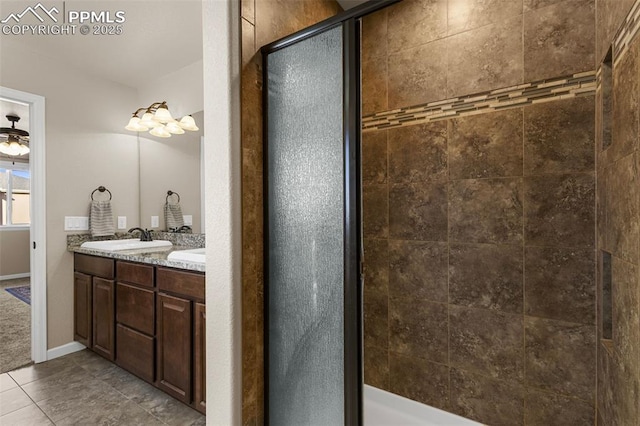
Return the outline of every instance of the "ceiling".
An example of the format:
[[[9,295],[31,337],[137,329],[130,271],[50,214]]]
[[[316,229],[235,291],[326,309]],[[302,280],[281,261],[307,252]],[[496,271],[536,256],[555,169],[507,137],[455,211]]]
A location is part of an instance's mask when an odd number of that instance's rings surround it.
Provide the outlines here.
[[[66,6],[67,15],[70,10],[103,11],[114,13],[119,10],[125,11],[125,21],[122,25],[122,35],[81,35],[78,28],[75,35],[62,36],[23,35],[0,38],[0,46],[7,40],[37,53],[58,58],[87,73],[131,87],[136,87],[194,63],[202,59],[202,0],[174,0],[86,1],[46,2],[47,7],[57,6],[60,11]],[[2,0],[0,4],[0,19],[4,19],[11,13],[20,13],[27,6],[36,4],[37,0],[8,1]]]

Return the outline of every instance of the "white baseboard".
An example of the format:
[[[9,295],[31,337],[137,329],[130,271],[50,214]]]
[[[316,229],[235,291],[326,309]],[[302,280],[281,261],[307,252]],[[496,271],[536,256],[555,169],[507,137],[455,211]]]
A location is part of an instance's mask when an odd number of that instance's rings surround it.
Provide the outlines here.
[[[0,281],[16,279],[23,278],[28,278],[30,277],[30,273],[28,272],[26,273],[24,273],[9,275],[0,276]]]
[[[47,350],[47,360],[50,360],[66,355],[85,349],[86,347],[80,343],[75,341],[67,344],[63,345]]]

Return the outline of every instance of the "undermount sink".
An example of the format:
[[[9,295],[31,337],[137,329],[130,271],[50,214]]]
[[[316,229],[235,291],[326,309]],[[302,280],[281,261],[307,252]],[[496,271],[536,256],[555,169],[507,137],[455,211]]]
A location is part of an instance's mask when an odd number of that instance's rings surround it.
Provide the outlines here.
[[[172,242],[166,240],[142,241],[135,239],[124,239],[120,240],[113,240],[95,241],[85,242],[81,244],[82,248],[110,251],[136,250],[143,249],[155,249],[165,247],[172,247]]]
[[[167,257],[168,260],[181,261],[193,262],[200,263],[206,263],[206,259],[205,254],[206,248],[196,248],[198,249],[178,250],[174,251],[170,253]]]

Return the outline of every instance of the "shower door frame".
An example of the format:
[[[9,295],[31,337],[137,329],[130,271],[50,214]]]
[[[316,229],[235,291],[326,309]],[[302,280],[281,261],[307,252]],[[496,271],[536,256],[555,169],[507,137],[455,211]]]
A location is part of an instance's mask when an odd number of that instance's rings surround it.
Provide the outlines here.
[[[361,47],[360,43],[361,25],[360,18],[402,0],[371,0],[363,4],[260,48],[263,60],[263,216],[265,220],[263,225],[264,309],[264,423],[269,425],[269,290],[269,268],[268,177],[268,55],[274,52],[334,28],[343,27],[343,137],[344,149],[344,277],[343,288],[344,306],[344,415],[345,425],[362,425],[363,347],[363,318],[362,297],[363,267],[362,262],[363,252],[361,227],[362,223],[361,198],[361,129],[362,125],[361,106]]]

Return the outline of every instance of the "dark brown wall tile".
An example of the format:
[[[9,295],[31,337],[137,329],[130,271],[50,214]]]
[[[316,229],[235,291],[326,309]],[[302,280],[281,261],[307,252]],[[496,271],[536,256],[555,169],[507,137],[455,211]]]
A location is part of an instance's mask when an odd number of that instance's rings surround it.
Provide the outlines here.
[[[485,25],[503,21],[516,15],[522,15],[522,0],[449,0],[448,5],[448,34],[450,35],[474,29]]]
[[[596,58],[599,64],[606,54],[615,34],[634,3],[636,0],[598,0],[596,3],[597,11],[596,15],[597,19],[597,27]]]
[[[523,152],[522,145],[523,136],[522,129],[523,118],[521,108],[506,111],[459,118],[451,120],[449,150],[449,174],[451,179],[461,179],[518,176],[522,175]]]
[[[637,358],[631,366],[627,362],[614,354],[613,360],[610,365],[610,380],[612,383],[612,406],[609,415],[609,419],[613,425],[630,425],[637,424],[638,420],[640,395],[639,383],[637,365]]]
[[[242,147],[251,149],[261,154],[263,147],[262,129],[263,125],[262,116],[262,86],[261,67],[259,63],[261,59],[260,55],[255,55],[243,68],[241,78],[242,82],[241,93],[241,129]]]
[[[446,36],[447,28],[447,0],[405,0],[388,8],[388,48],[390,52],[394,52],[421,45]]]
[[[388,236],[389,226],[389,208],[388,185],[363,185],[363,233],[365,238],[384,238]]]
[[[532,317],[525,317],[525,367],[526,375],[525,382],[528,386],[586,400],[594,400],[596,366],[595,349],[596,340],[595,335],[595,327],[590,326]]]
[[[519,381],[523,380],[523,319],[521,315],[508,314],[481,309],[466,308],[450,305],[449,309],[450,333],[450,362],[452,366],[501,379]]]
[[[524,141],[525,175],[548,173],[588,172],[594,170],[594,140],[595,136],[594,121],[594,96],[590,96],[539,104],[524,108],[524,123],[525,132]]]
[[[241,46],[242,54],[242,67],[244,68],[250,61],[256,51],[255,42],[255,27],[247,20],[243,18],[241,21],[241,36],[242,42]]]
[[[252,24],[255,24],[255,0],[241,0],[241,16],[245,19]]]
[[[525,424],[528,426],[557,426],[580,425],[595,425],[594,420],[595,411],[592,403],[551,393],[543,392],[532,389],[528,389],[525,398]]]
[[[426,361],[422,359],[407,357],[391,352],[389,357],[390,367],[390,383],[392,392],[405,397],[434,407],[447,410],[449,407],[449,367],[441,364],[437,364]]]
[[[639,51],[640,46],[636,40],[627,50],[613,67],[613,103],[612,126],[612,144],[609,149],[609,160],[614,161],[627,155],[638,148],[638,124],[639,116],[638,95],[639,85],[638,81]]]
[[[386,348],[382,349],[371,346],[365,346],[364,351],[364,382],[369,385],[385,390],[389,390],[389,374],[388,351]]]
[[[367,115],[388,110],[388,86],[387,82],[388,78],[387,61],[387,57],[377,57],[362,62],[362,79],[361,83],[362,97],[362,114]]]
[[[462,180],[450,183],[449,194],[449,230],[450,240],[458,242],[493,243],[517,244],[522,242],[522,178],[502,178],[496,179]]]
[[[482,308],[511,313],[523,313],[523,272],[522,247],[516,246],[500,246],[485,244],[451,244],[449,258],[449,299],[451,304],[462,306]]]
[[[594,275],[595,271],[595,255],[593,250],[586,249],[553,248],[547,247],[526,247],[525,252],[525,313],[528,315],[590,325],[595,325],[595,299],[596,287]]]
[[[364,251],[364,287],[377,293],[383,294],[388,294],[389,270],[389,252],[388,241],[384,239],[365,238],[363,241]]]
[[[524,0],[524,10],[525,12],[537,9],[548,6],[564,1],[566,0]]]
[[[362,21],[361,54],[362,61],[367,61],[373,58],[383,57],[385,60],[388,55],[387,42],[387,35],[388,9],[386,8],[363,17]]]
[[[461,96],[494,89],[516,85],[522,83],[523,75],[522,48],[522,14],[508,19],[470,31],[455,35],[447,39],[448,53],[448,64],[447,97]]]
[[[408,183],[430,181],[443,181],[447,179],[447,123],[443,121],[435,122],[388,130],[389,170],[389,178],[391,183]]]
[[[362,182],[365,184],[381,184],[387,182],[387,130],[369,132],[362,134]]]
[[[640,367],[640,326],[638,269],[635,265],[622,261],[613,255],[612,262],[612,300],[613,340],[615,352],[619,361],[636,369]]]
[[[606,200],[607,204],[606,211],[607,219],[606,234],[605,238],[607,246],[616,256],[633,263],[638,263],[640,231],[640,175],[638,161],[638,153],[634,153],[617,161],[607,170],[606,183],[608,188],[606,192]]]
[[[595,218],[595,182],[593,173],[582,173],[578,174],[552,175],[525,178],[525,245],[540,245],[586,247],[593,247],[594,242]]]
[[[606,422],[597,424],[602,425],[612,424],[614,403],[613,398],[613,393],[614,379],[611,373],[611,366],[612,362],[609,354],[602,344],[599,344],[597,350],[598,351],[597,358],[597,397],[596,406],[598,411]]]
[[[447,303],[448,299],[447,288],[447,268],[448,252],[446,243],[434,242],[423,242],[392,240],[389,243],[389,291],[390,297],[410,297],[416,299]]]
[[[389,347],[389,324],[388,320],[389,304],[388,294],[369,289],[365,287],[363,300],[364,320],[364,344],[367,346],[373,346],[385,349]]]
[[[443,39],[413,48],[390,54],[388,61],[388,107],[391,109],[410,106],[447,98],[447,61],[446,61],[448,45],[447,41]]]
[[[500,381],[458,369],[452,368],[451,373],[451,407],[453,412],[467,418],[495,426],[508,426],[523,425],[524,388],[522,384],[515,382]]]
[[[409,240],[438,241],[447,241],[447,188],[446,183],[429,183],[415,184],[395,184],[390,186],[389,195],[389,233],[391,238]]]
[[[568,75],[594,69],[595,57],[595,46],[594,42],[595,28],[595,0],[568,0],[524,13],[524,81],[533,81],[557,76]]]
[[[418,300],[410,298],[390,298],[389,327],[389,342],[391,351],[408,356],[426,359],[430,361],[443,363],[447,362],[448,342],[447,331],[447,304],[442,304]]]

